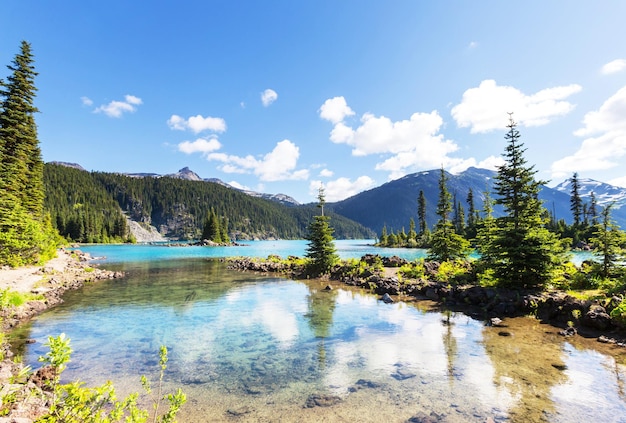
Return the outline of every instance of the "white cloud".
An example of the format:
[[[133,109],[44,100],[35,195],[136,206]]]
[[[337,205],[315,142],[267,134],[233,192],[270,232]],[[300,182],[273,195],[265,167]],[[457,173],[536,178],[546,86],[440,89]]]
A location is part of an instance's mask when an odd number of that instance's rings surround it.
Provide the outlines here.
[[[273,150],[265,155],[259,160],[251,155],[243,157],[221,153],[210,153],[206,159],[222,162],[221,170],[228,173],[252,173],[258,176],[263,181],[298,180],[306,180],[309,176],[309,171],[305,169],[297,170],[297,161],[299,157],[299,149],[295,144],[288,140],[284,140],[277,143]]]
[[[202,138],[199,138],[193,142],[189,141],[185,141],[179,144],[178,145],[178,150],[182,152],[187,154],[200,153],[205,155],[220,149],[221,145],[219,141],[215,138],[206,139]]]
[[[342,95],[331,99],[327,99],[324,103],[319,110],[320,117],[333,123],[333,124],[337,124],[343,121],[345,117],[354,115],[355,113],[347,104],[345,99]]]
[[[610,180],[609,182],[608,180],[608,184],[620,187],[626,188],[626,176],[624,177],[622,177]]]
[[[126,95],[124,101],[112,101],[109,103],[98,107],[93,111],[96,113],[103,113],[110,117],[114,117],[116,118],[121,117],[123,113],[131,113],[136,111],[136,106],[141,105],[143,100],[135,96],[131,95]],[[83,101],[85,105],[86,104],[84,99]],[[91,101],[90,98],[86,100]]]
[[[610,62],[604,65],[601,70],[601,73],[605,75],[617,73],[623,71],[626,67],[626,59],[618,59]]]
[[[261,93],[261,100],[264,107],[267,107],[277,100],[278,96],[278,95],[274,90],[270,89],[267,89]]]
[[[93,105],[93,101],[89,98],[85,96],[84,96],[80,98],[83,105],[87,106],[91,106]]]
[[[526,95],[516,88],[509,86],[498,86],[495,80],[483,80],[478,87],[466,90],[460,103],[452,108],[451,114],[459,127],[469,127],[471,133],[483,133],[495,130],[501,130],[506,127],[508,120],[508,112],[515,112],[514,116],[517,123],[524,126],[539,126],[547,124],[556,117],[565,115],[574,109],[575,105],[564,100],[572,95],[581,91],[582,87],[576,84],[548,88],[531,95]]]
[[[319,176],[324,177],[332,177],[334,173],[330,170],[325,168],[320,171]]]
[[[447,166],[460,161],[449,157],[450,153],[458,150],[458,146],[451,140],[446,140],[439,132],[443,124],[441,116],[435,111],[428,113],[414,113],[408,120],[394,121],[384,116],[376,116],[370,113],[364,114],[360,120],[360,125],[354,128],[343,122],[345,117],[354,113],[345,102],[344,97],[336,97],[325,102],[320,109],[320,116],[335,124],[329,137],[332,142],[339,144],[346,144],[353,147],[352,152],[354,156],[376,155],[392,155],[376,165],[376,169],[390,172],[390,178],[397,178],[417,169]]]
[[[309,194],[316,197],[320,186],[324,186],[325,197],[327,201],[339,201],[354,195],[374,186],[375,182],[373,179],[367,176],[360,176],[354,181],[352,181],[348,178],[342,177],[335,180],[324,183],[321,181],[311,181],[309,185]]]
[[[626,114],[626,85],[604,102],[597,111],[588,112],[583,119],[584,127],[574,132],[576,136],[586,137],[576,152],[553,163],[551,169],[553,178],[560,178],[576,172],[607,169],[618,165],[617,159],[626,155],[626,122],[624,118]]]
[[[225,120],[221,118],[211,117],[210,116],[204,117],[200,115],[192,116],[187,119],[177,115],[172,115],[167,122],[168,126],[173,130],[190,130],[196,134],[205,131],[222,132],[226,131],[226,125]]]

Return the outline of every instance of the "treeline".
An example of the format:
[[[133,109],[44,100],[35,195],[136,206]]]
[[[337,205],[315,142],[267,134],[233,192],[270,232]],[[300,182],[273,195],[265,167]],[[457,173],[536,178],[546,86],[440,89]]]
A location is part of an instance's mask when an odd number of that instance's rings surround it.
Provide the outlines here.
[[[544,226],[560,238],[570,240],[570,246],[574,249],[580,249],[589,248],[589,243],[599,222],[601,208],[597,204],[592,191],[589,202],[584,202],[579,193],[580,186],[577,173],[574,173],[570,181],[571,185],[570,202],[573,220],[570,225],[563,219],[555,219],[553,213],[544,208],[542,213],[546,219]],[[467,240],[474,246],[477,242],[478,228],[484,226],[485,220],[492,215],[494,202],[489,191],[485,192],[484,206],[482,210],[477,209],[474,202],[474,193],[470,187],[464,202],[459,200],[454,195],[450,204],[449,218],[455,232]],[[426,222],[426,202],[423,190],[420,190],[416,211],[418,222],[417,227],[413,217],[408,222],[408,231],[403,227],[399,230],[395,231],[384,226],[378,238],[377,246],[400,248],[430,248],[432,244],[431,231]]]
[[[87,243],[102,243],[132,241],[128,228],[126,218],[118,204],[105,188],[95,180],[91,174],[82,170],[54,164],[46,164],[44,168],[44,184],[46,189],[45,206],[49,213],[54,226],[63,237],[74,242]]]
[[[46,206],[53,218],[53,223],[65,238],[81,242],[108,242],[128,239],[124,213],[133,220],[154,226],[165,236],[177,239],[216,239],[212,236],[208,238],[203,237],[207,221],[218,222],[221,242],[227,242],[225,234],[231,239],[271,238],[294,239],[304,238],[308,232],[307,226],[315,213],[315,205],[289,207],[267,200],[250,196],[242,192],[214,183],[202,181],[191,181],[167,177],[156,178],[152,177],[138,178],[119,174],[99,172],[88,172],[48,162],[45,166]],[[338,215],[333,215],[335,234],[338,238],[371,238],[375,234],[357,223]]]

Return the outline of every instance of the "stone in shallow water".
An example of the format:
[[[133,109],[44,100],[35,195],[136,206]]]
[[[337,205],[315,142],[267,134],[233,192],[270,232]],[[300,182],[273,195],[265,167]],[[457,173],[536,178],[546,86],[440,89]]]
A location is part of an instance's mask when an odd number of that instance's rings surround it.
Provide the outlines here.
[[[412,378],[416,376],[416,374],[408,372],[405,372],[401,370],[396,371],[398,372],[392,374],[391,376],[397,380],[402,381],[407,379]]]
[[[329,407],[338,404],[343,400],[340,397],[332,395],[320,394],[311,394],[308,398],[305,404],[305,408],[324,407]]]

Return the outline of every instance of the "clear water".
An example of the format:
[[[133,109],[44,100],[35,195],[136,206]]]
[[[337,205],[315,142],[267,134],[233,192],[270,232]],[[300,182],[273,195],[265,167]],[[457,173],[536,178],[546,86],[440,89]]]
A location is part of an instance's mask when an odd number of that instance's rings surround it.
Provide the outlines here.
[[[26,363],[38,368],[37,358],[47,351],[43,345],[48,335],[66,334],[72,339],[73,359],[64,375],[66,382],[80,378],[91,385],[113,380],[121,395],[140,390],[140,375],[156,376],[159,345],[167,345],[171,357],[165,377],[167,391],[181,386],[189,398],[180,415],[180,422],[321,422],[406,422],[411,416],[437,414],[447,422],[526,421],[626,421],[626,368],[622,350],[601,350],[598,343],[578,338],[568,341],[556,334],[557,330],[529,318],[506,320],[507,328],[491,328],[462,314],[429,311],[430,303],[383,303],[375,296],[337,284],[332,291],[323,290],[327,283],[318,280],[298,281],[247,272],[228,271],[220,261],[209,257],[211,248],[189,247],[95,246],[87,248],[92,254],[109,257],[102,266],[128,272],[124,279],[99,282],[67,294],[65,303],[41,315],[12,334]],[[296,254],[302,243],[287,246],[281,242],[254,247],[263,253]],[[312,395],[336,399],[329,407],[305,407]],[[354,241],[339,247],[344,257],[370,247]],[[28,339],[37,340],[34,344],[20,343]]]

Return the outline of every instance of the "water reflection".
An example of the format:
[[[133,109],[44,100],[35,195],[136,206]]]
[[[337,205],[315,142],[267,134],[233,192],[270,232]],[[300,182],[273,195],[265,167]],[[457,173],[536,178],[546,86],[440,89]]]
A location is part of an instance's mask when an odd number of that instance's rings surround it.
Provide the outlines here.
[[[625,368],[610,357],[568,343],[532,319],[511,319],[507,328],[492,328],[461,314],[428,312],[417,304],[384,304],[375,296],[340,286],[325,291],[326,283],[316,280],[298,281],[226,270],[221,262],[201,260],[178,260],[119,265],[129,273],[127,278],[95,284],[68,295],[65,303],[16,330],[14,336],[37,339],[38,343],[21,347],[25,362],[37,367],[37,357],[45,352],[42,345],[48,335],[64,332],[72,339],[75,354],[65,376],[68,381],[81,377],[91,385],[111,379],[123,393],[138,389],[139,375],[154,373],[159,345],[167,345],[171,353],[167,377],[169,387],[183,386],[191,405],[182,410],[181,421],[232,421],[234,415],[249,421],[404,421],[417,414],[435,413],[446,421],[573,421],[578,416],[602,416],[602,421],[614,421],[626,412],[624,393]],[[302,408],[309,397],[313,395],[336,395],[341,401],[330,407]],[[512,336],[500,336],[504,330]]]

